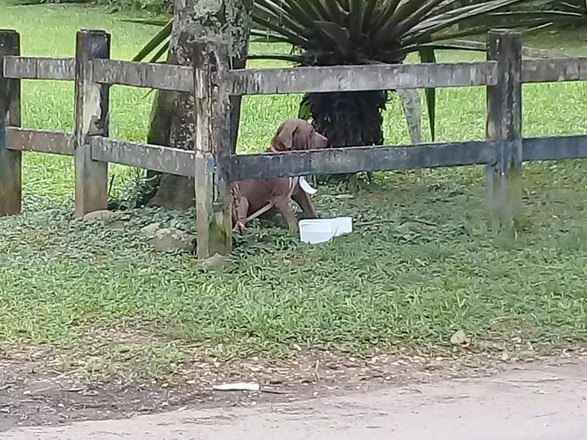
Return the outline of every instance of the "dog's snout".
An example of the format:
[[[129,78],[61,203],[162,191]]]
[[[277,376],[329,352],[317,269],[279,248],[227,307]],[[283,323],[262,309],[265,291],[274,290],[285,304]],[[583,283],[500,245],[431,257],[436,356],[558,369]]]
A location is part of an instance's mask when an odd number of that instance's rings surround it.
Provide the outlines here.
[[[326,148],[327,146],[328,139],[324,136],[319,133],[315,133],[315,140],[316,148]]]

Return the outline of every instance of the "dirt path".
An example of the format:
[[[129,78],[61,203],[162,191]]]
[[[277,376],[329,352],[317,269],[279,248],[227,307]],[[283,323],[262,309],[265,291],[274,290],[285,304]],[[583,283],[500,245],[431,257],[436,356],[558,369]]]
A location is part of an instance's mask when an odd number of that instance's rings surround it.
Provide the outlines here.
[[[362,440],[387,438],[390,434],[401,440],[437,439],[516,440],[583,440],[587,431],[587,356],[563,361],[534,363],[513,367],[500,374],[489,377],[445,380],[427,384],[415,384],[300,402],[236,408],[214,408],[202,410],[186,410],[137,417],[125,420],[81,422],[59,427],[31,427],[14,429],[1,433],[2,440],[65,440],[156,439],[160,440],[193,439],[251,440],[256,439],[324,439],[328,438]]]

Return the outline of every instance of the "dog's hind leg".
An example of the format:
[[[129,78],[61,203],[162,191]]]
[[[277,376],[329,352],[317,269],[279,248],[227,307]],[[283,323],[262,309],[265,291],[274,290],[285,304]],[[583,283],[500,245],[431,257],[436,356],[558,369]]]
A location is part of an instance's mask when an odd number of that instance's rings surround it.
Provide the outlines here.
[[[240,191],[240,189],[237,184],[232,184],[231,190],[232,194],[232,215],[233,227],[241,232],[243,231],[245,227],[247,222],[247,218],[250,205],[248,200]]]

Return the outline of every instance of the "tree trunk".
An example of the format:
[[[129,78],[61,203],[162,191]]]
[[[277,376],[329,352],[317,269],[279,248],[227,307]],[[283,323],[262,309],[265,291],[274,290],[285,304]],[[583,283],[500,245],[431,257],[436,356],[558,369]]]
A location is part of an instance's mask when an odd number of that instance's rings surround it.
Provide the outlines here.
[[[182,65],[191,65],[194,42],[211,39],[226,42],[232,59],[233,68],[243,68],[246,60],[249,33],[251,24],[250,15],[253,0],[176,0],[168,63]],[[194,99],[192,94],[176,92],[158,92],[154,105],[148,142],[184,149],[193,149],[193,143],[195,128]],[[174,209],[188,209],[194,205],[194,184],[192,178],[162,174],[159,189],[149,204]],[[233,104],[232,120],[233,142],[235,145],[240,109],[240,99],[234,99]]]

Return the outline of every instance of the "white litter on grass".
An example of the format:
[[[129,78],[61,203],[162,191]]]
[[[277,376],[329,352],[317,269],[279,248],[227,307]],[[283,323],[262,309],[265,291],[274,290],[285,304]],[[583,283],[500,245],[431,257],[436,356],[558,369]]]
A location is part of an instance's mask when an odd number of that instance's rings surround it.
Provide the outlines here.
[[[220,391],[259,391],[261,386],[257,383],[240,383],[233,383],[217,385],[213,385],[213,390]]]
[[[300,238],[301,242],[313,244],[327,242],[336,237],[353,232],[352,231],[352,217],[337,217],[339,218],[327,219],[310,219],[300,220],[299,224]]]
[[[300,186],[307,194],[312,195],[316,193],[318,189],[313,188],[307,181],[304,176],[300,176],[299,181]]]

